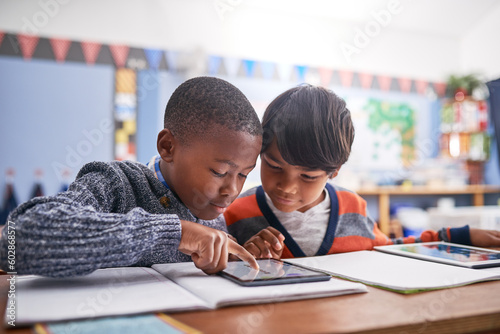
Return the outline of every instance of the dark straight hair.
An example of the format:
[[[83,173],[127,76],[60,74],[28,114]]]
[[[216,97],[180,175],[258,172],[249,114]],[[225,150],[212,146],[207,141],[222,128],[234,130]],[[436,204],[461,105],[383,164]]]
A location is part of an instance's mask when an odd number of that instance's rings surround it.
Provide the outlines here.
[[[264,132],[262,152],[265,152],[271,143],[276,140],[279,151],[285,161],[289,164],[314,169],[324,170],[329,176],[336,171],[348,160],[354,138],[354,129],[349,111],[344,100],[328,89],[307,84],[303,84],[286,91],[273,100],[265,111],[262,122]]]

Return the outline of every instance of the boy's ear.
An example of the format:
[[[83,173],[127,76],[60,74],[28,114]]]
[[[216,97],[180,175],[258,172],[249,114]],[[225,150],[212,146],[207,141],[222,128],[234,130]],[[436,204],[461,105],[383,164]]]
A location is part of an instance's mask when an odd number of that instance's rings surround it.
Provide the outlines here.
[[[168,162],[172,162],[174,149],[176,148],[176,139],[172,133],[169,129],[164,129],[159,132],[157,142],[157,149],[159,154],[164,161]]]
[[[339,168],[334,172],[333,172],[329,178],[332,179],[336,177],[338,175],[340,168]]]

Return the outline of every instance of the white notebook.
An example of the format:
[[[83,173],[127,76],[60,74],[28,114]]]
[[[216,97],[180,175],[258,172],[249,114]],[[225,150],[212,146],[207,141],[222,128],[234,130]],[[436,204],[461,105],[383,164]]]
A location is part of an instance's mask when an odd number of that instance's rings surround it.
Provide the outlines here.
[[[114,268],[98,270],[88,276],[66,279],[45,278],[36,276],[18,276],[16,280],[16,325],[26,325],[34,323],[119,315],[123,315],[162,311],[172,312],[218,308],[231,305],[265,303],[333,296],[345,294],[367,292],[365,285],[332,278],[330,281],[255,287],[243,287],[224,278],[214,275],[207,275],[190,263],[182,263],[154,265],[153,268],[136,267]],[[9,320],[6,312],[5,323]]]
[[[473,269],[444,264],[384,253],[376,251],[358,251],[354,252],[305,258],[288,259],[287,261],[329,273],[335,276],[402,293],[412,293],[422,291],[460,286],[477,282],[500,279],[500,273],[497,268],[485,269]]]

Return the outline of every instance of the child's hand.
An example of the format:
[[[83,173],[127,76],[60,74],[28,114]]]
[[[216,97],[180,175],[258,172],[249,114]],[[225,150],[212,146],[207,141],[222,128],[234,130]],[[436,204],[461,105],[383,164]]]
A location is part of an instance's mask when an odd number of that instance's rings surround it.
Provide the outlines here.
[[[470,236],[471,242],[473,246],[488,247],[500,247],[500,231],[470,228]]]
[[[229,254],[233,254],[242,260],[249,263],[251,267],[258,270],[259,267],[254,257],[235,241],[231,240],[225,232],[211,228],[192,222],[181,220],[182,231],[180,244],[178,250],[188,255],[190,255],[196,267],[208,274],[216,273],[226,268]]]
[[[270,226],[265,229],[263,229],[253,236],[243,245],[247,251],[248,251],[257,258],[269,258],[280,259],[283,251],[285,238],[279,231],[274,228]]]

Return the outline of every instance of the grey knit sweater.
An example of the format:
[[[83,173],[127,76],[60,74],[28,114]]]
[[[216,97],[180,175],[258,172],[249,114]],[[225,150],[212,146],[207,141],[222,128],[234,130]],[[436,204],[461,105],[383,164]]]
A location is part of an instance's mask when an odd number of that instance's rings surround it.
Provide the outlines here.
[[[133,162],[92,162],[83,167],[67,191],[53,196],[35,198],[21,205],[12,212],[8,219],[16,229],[15,249],[16,255],[15,270],[19,274],[34,274],[55,277],[65,277],[89,274],[98,268],[125,266],[149,266],[157,263],[180,262],[190,261],[190,257],[177,250],[181,236],[181,227],[179,219],[197,222],[204,225],[226,231],[226,227],[222,220],[203,221],[195,218],[170,190],[161,183],[145,165]],[[0,241],[0,268],[6,271],[14,271],[9,268],[7,259],[8,251],[7,229],[4,228]],[[168,205],[161,204],[160,199],[165,196],[169,199]]]

